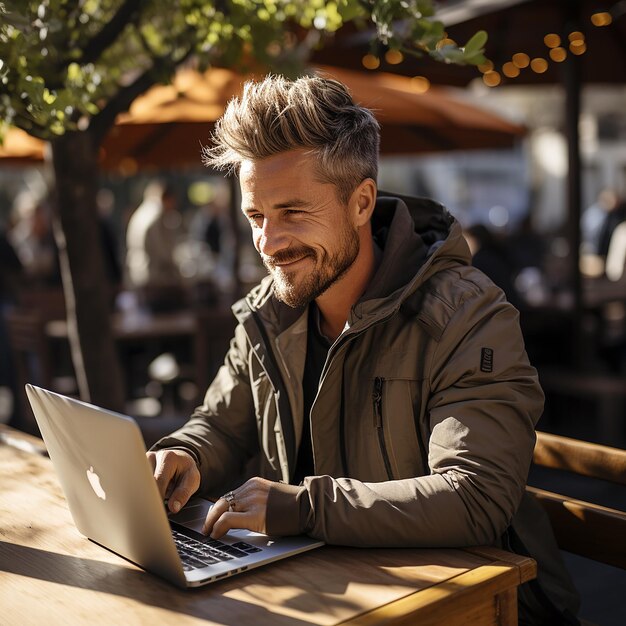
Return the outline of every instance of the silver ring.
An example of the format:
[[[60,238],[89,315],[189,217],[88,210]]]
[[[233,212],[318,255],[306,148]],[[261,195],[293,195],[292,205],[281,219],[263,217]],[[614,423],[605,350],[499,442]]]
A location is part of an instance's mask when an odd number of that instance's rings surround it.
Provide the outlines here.
[[[233,492],[234,491],[230,491],[223,496],[223,497],[226,501],[228,504],[230,512],[235,510],[235,496]]]

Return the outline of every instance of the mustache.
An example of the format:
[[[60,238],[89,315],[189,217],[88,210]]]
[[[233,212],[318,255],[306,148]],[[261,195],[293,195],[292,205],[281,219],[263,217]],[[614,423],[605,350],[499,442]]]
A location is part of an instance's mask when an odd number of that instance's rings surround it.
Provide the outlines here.
[[[301,259],[308,256],[315,258],[315,253],[311,248],[305,247],[300,247],[298,248],[292,248],[282,251],[277,252],[274,256],[268,256],[262,255],[262,260],[265,266],[270,269],[274,269],[276,265],[290,263]]]

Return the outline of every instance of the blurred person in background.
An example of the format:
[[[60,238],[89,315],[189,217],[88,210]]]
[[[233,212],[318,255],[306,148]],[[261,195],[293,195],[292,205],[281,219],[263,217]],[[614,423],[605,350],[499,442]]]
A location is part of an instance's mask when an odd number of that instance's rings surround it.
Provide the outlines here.
[[[230,192],[225,180],[211,185],[210,198],[197,209],[189,225],[189,236],[198,249],[196,254],[197,262],[198,283],[208,282],[214,285],[221,293],[227,293],[232,289],[234,282],[234,245],[231,221],[229,213],[230,201]]]
[[[608,235],[610,240],[610,233],[603,234],[608,215],[615,210],[618,204],[618,197],[615,191],[607,188],[602,190],[599,194],[595,202],[585,209],[581,217],[581,254],[600,255],[602,249],[606,248],[603,255],[604,257],[608,251],[608,246],[605,240]]]
[[[597,254],[606,260],[608,254],[611,241],[614,232],[618,225],[626,220],[626,201],[622,201],[613,193],[606,196],[606,200],[604,204],[605,216],[601,227],[599,231],[598,240],[598,245]]]
[[[514,286],[514,268],[506,248],[490,230],[483,224],[476,224],[464,230],[464,236],[468,243],[472,257],[472,264],[488,276],[497,285],[502,289],[510,303],[518,309],[520,305],[519,296]]]
[[[613,281],[618,281],[623,278],[626,267],[626,201],[622,201],[617,207],[614,212],[617,218],[622,217],[621,221],[617,222],[611,234],[608,247],[605,268],[606,276]]]
[[[173,187],[160,181],[152,181],[145,189],[142,202],[129,219],[126,234],[126,274],[129,287],[139,293],[142,303],[150,309],[156,311],[180,308],[185,303],[185,290],[179,264],[176,257],[177,246],[185,237],[181,214],[178,207],[178,200]]]
[[[58,250],[53,233],[51,207],[46,200],[37,197],[29,191],[22,191],[16,198],[13,205],[12,220],[12,226],[8,234],[8,238],[20,261],[24,271],[23,277],[27,286],[39,287],[50,286],[61,286],[61,280]]]

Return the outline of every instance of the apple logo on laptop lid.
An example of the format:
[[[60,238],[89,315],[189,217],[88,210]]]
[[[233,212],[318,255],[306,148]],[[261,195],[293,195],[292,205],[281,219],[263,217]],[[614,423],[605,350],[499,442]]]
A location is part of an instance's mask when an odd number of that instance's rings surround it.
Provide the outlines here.
[[[103,500],[106,500],[106,493],[101,485],[100,478],[94,470],[92,465],[86,472],[88,480],[93,490],[97,496]]]

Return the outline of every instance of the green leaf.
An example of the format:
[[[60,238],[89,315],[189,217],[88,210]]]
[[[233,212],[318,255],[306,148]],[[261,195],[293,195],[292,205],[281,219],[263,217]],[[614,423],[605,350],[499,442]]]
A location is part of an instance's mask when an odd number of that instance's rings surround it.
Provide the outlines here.
[[[76,63],[70,63],[67,69],[67,78],[68,82],[72,83],[77,82],[81,79],[81,70],[80,66]]]
[[[358,17],[362,17],[366,14],[360,3],[353,0],[338,0],[337,7],[338,12],[344,22],[350,22]]]
[[[464,59],[463,51],[453,46],[445,46],[431,53],[431,56],[437,60],[442,61],[448,63],[463,63]]]
[[[100,111],[99,107],[94,103],[90,102],[88,102],[85,107],[88,112],[93,115],[97,115]]]
[[[477,66],[486,63],[487,59],[483,53],[477,53],[468,57],[464,52],[464,63]]]
[[[28,109],[23,125],[34,122],[51,135],[71,129],[75,115],[94,116],[139,76],[156,64],[159,82],[170,82],[178,61],[193,51],[201,67],[222,66],[240,69],[244,61],[257,72],[261,67],[295,76],[302,72],[307,50],[347,22],[375,29],[374,49],[378,55],[384,43],[413,55],[425,53],[442,62],[477,64],[483,61],[484,33],[476,33],[462,50],[454,46],[435,49],[444,36],[444,25],[436,19],[433,0],[179,0],[164,11],[162,2],[148,0],[140,1],[132,22],[121,25],[115,39],[89,64],[83,60],[84,50],[119,10],[122,0],[0,0],[10,12],[0,16],[0,120],[13,120]],[[307,30],[318,30],[322,36],[307,37]],[[40,37],[44,30],[47,34],[45,46]]]
[[[486,31],[480,30],[472,36],[466,44],[464,48],[466,58],[469,58],[475,54],[482,52],[487,41],[488,37]]]
[[[54,103],[56,100],[56,94],[51,92],[46,88],[43,92],[43,100],[46,104],[50,105]]]

